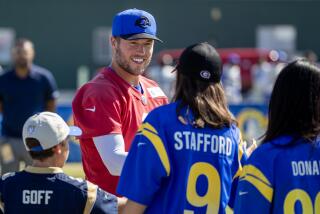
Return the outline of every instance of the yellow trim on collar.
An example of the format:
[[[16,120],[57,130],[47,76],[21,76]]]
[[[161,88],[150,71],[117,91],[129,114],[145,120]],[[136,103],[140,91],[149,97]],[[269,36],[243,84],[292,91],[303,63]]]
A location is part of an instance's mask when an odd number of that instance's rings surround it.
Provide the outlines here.
[[[39,167],[29,166],[25,168],[26,173],[27,172],[41,174],[50,174],[59,173],[63,173],[63,172],[62,168],[56,167]]]

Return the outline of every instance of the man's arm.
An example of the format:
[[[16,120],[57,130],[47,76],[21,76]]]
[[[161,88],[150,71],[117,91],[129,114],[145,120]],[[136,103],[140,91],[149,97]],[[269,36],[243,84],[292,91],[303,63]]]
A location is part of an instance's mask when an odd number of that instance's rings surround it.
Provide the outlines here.
[[[119,197],[117,198],[118,200],[118,210],[119,214],[123,214],[123,210],[127,202],[127,198],[123,197]]]
[[[140,204],[130,200],[128,200],[124,208],[122,213],[125,214],[143,214],[147,206]]]
[[[111,174],[115,176],[120,176],[125,160],[127,156],[127,152],[125,152],[125,145],[123,137],[121,134],[108,134],[110,135],[106,135],[95,137],[93,139],[94,143],[104,164]]]

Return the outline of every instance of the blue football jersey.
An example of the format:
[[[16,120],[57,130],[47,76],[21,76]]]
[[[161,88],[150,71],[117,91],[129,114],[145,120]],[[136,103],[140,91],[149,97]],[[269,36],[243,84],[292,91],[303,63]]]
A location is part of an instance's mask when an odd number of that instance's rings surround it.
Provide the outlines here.
[[[246,213],[244,214],[257,213],[261,214],[266,213],[320,213],[320,145],[319,141],[315,142],[311,142],[301,138],[294,138],[290,136],[283,136],[263,144],[256,149],[250,157],[243,169],[239,182],[236,196],[235,209],[235,213]]]
[[[93,184],[87,181],[80,179],[76,179],[63,173],[62,169],[54,167],[47,168],[31,167],[27,167],[24,171],[13,173],[8,173],[2,176],[0,182],[0,205],[6,214],[27,213],[37,213],[42,214],[59,213],[63,214],[78,213],[110,213],[114,214],[118,213],[117,202],[117,197],[104,191]]]
[[[242,170],[240,160],[244,156],[239,146],[240,140],[240,133],[238,128],[234,125],[220,129],[204,128],[195,128],[194,126],[180,122],[176,116],[177,103],[173,103],[168,105],[162,106],[150,112],[138,132],[131,147],[123,168],[118,187],[118,193],[135,202],[148,206],[145,213],[164,213],[168,214],[173,213],[224,213],[229,201],[232,187],[232,181],[235,180]]]

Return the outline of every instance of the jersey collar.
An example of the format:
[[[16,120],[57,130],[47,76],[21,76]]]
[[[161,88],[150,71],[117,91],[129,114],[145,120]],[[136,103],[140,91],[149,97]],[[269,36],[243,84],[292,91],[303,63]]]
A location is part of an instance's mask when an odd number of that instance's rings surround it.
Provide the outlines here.
[[[285,146],[289,145],[293,142],[296,142],[300,140],[302,138],[299,136],[285,135],[281,135],[283,136],[280,136],[272,140],[271,141],[272,144],[280,146]]]
[[[30,173],[43,174],[48,174],[63,173],[63,172],[62,168],[56,167],[39,167],[29,166],[27,167],[26,167],[25,171]]]
[[[139,83],[143,92],[143,94],[137,90],[137,89],[132,86],[118,75],[116,73],[111,67],[105,67],[107,68],[103,71],[105,72],[109,72],[110,74],[114,76],[121,81],[125,83],[125,86],[126,84],[128,88],[128,92],[132,94],[135,97],[142,102],[143,105],[147,105],[147,97],[149,97],[148,92],[147,94],[146,89],[142,80],[141,79],[143,78],[140,78],[141,82],[140,80]]]

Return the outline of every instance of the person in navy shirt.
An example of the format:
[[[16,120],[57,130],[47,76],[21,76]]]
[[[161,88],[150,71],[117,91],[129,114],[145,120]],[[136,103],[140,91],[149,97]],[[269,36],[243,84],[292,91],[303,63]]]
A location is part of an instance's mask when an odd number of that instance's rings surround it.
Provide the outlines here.
[[[22,127],[28,117],[38,112],[45,111],[55,111],[55,101],[58,94],[55,80],[51,72],[43,68],[33,64],[34,54],[34,49],[33,44],[30,40],[24,39],[18,39],[13,49],[12,54],[14,65],[12,69],[7,71],[0,75],[0,111],[3,117],[2,124],[2,138],[0,141],[0,161],[2,169],[2,174],[7,172],[20,170],[19,169],[20,160],[24,162],[28,165],[31,163],[31,159],[27,152],[25,151],[21,137]]]
[[[58,114],[50,112],[41,112],[30,117],[25,123],[23,129],[23,139],[25,147],[33,159],[32,165],[19,172],[11,172],[0,177],[0,207],[4,213],[96,213],[106,213],[113,214],[118,213],[118,202],[120,208],[124,205],[125,199],[119,198],[107,192],[90,182],[79,178],[74,178],[65,174],[62,169],[68,157],[69,151],[68,141],[70,136],[79,136],[83,133],[80,128],[73,126],[68,126],[65,122]]]

